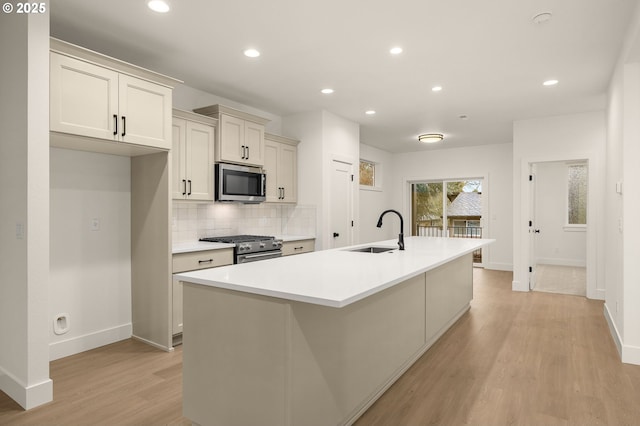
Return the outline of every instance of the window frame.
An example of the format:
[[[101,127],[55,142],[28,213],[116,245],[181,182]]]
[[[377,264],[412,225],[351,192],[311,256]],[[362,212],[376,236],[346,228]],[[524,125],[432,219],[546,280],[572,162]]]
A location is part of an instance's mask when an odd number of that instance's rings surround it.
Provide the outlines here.
[[[359,167],[358,182],[360,190],[382,192],[382,172],[382,164],[378,162],[364,158],[359,158]],[[373,185],[366,185],[360,183],[360,165],[363,163],[367,163],[373,165]]]
[[[578,162],[574,163],[568,163],[566,169],[565,201],[566,205],[563,229],[564,231],[573,232],[586,232],[588,221],[588,205],[589,183],[589,168],[587,163]],[[570,207],[570,173],[571,167],[575,167],[577,166],[584,167],[586,171],[586,193],[587,201],[585,205],[585,224],[575,224],[569,223]]]

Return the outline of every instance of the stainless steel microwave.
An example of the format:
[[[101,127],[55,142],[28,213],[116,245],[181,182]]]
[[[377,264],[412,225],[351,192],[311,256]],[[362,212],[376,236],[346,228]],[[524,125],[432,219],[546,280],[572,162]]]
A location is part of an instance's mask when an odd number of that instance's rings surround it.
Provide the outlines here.
[[[217,163],[215,166],[215,201],[233,201],[247,203],[257,203],[265,201],[266,197],[266,177],[261,168],[222,163]]]

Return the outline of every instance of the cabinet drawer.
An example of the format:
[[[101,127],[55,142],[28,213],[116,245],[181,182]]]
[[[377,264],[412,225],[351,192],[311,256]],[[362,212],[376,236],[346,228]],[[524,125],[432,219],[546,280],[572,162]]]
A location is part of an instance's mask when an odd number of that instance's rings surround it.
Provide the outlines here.
[[[221,249],[182,253],[173,254],[173,273],[176,273],[209,268],[233,264],[233,248],[224,248],[226,249]]]
[[[292,241],[284,242],[282,248],[282,255],[284,256],[305,253],[309,252],[313,252],[315,248],[315,239],[309,239],[305,240]]]

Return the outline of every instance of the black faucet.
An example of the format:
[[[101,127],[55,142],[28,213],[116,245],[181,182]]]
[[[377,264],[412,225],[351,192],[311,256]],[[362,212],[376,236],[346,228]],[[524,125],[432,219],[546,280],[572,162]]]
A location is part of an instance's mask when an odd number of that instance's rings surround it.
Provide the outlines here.
[[[404,246],[403,227],[404,229],[403,222],[403,218],[401,214],[397,211],[392,209],[388,209],[390,210],[385,210],[380,216],[378,221],[377,226],[379,229],[382,225],[382,220],[384,215],[390,212],[397,214],[400,219],[400,224],[401,228],[400,233],[398,238],[398,242],[399,250],[404,250]]]

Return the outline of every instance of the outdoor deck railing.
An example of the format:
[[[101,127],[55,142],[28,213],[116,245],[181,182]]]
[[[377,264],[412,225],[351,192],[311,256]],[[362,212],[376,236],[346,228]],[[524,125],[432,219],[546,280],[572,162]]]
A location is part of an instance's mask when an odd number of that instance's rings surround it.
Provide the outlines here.
[[[426,226],[418,224],[417,227],[417,235],[420,236],[439,237],[462,238],[482,238],[482,227],[449,227],[445,230],[440,226]],[[482,250],[479,249],[473,252],[473,263],[482,263]]]

